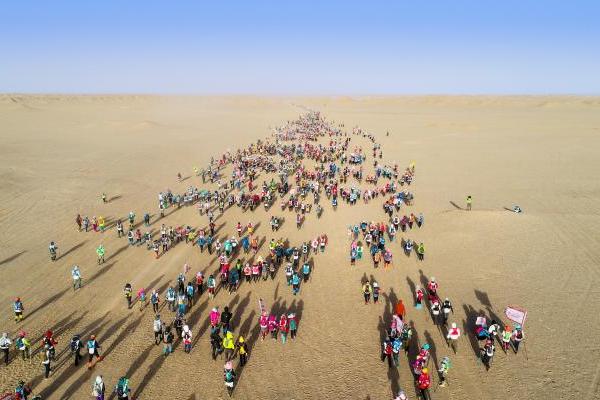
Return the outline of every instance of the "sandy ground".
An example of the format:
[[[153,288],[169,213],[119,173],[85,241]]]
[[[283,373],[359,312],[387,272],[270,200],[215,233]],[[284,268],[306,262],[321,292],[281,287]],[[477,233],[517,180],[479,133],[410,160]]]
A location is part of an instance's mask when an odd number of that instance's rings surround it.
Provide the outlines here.
[[[600,98],[564,97],[273,98],[239,97],[221,98],[105,96],[0,96],[0,261],[0,304],[4,304],[0,325],[12,335],[24,328],[35,341],[50,327],[57,333],[61,357],[51,378],[44,381],[39,356],[31,363],[17,359],[0,368],[0,391],[11,390],[18,379],[25,379],[46,399],[88,399],[93,378],[100,372],[110,388],[123,373],[130,377],[133,390],[140,399],[214,399],[227,397],[222,380],[223,361],[212,362],[207,331],[209,307],[230,305],[234,313],[234,331],[249,336],[251,348],[249,363],[241,373],[234,398],[312,399],[317,398],[388,399],[400,387],[416,398],[406,357],[398,370],[390,370],[379,359],[382,318],[387,326],[396,299],[412,304],[411,287],[434,275],[440,283],[440,294],[454,300],[454,318],[462,327],[479,311],[500,316],[508,303],[527,307],[526,346],[517,356],[499,350],[489,373],[478,361],[471,340],[463,337],[454,356],[425,312],[408,306],[408,319],[414,321],[419,343],[432,342],[434,363],[449,354],[453,360],[448,387],[432,391],[433,399],[528,399],[599,398],[600,348],[592,334],[600,324],[599,310],[600,218]],[[164,290],[188,262],[194,271],[214,271],[217,262],[187,245],[178,245],[157,261],[143,248],[128,248],[125,239],[118,239],[114,228],[104,233],[78,233],[74,223],[75,214],[101,215],[113,222],[133,209],[140,217],[146,210],[156,214],[156,193],[168,188],[181,193],[191,184],[203,186],[191,168],[205,165],[211,156],[270,135],[270,128],[297,116],[307,108],[316,109],[349,128],[357,124],[378,136],[386,161],[404,166],[416,161],[415,203],[409,211],[425,214],[425,226],[403,235],[427,244],[426,261],[403,257],[398,241],[393,246],[395,261],[392,271],[375,270],[368,259],[349,267],[347,225],[365,219],[381,220],[385,217],[379,201],[353,207],[342,204],[335,213],[328,206],[321,221],[310,215],[301,231],[296,229],[290,212],[279,233],[294,245],[326,231],[332,243],[325,254],[316,256],[313,279],[294,297],[280,272],[274,281],[243,285],[235,296],[221,292],[210,303],[205,296],[191,311],[190,325],[197,339],[190,355],[180,348],[165,361],[153,341],[151,308],[127,310],[122,293],[123,282]],[[256,340],[258,301],[262,296],[270,309],[295,310],[300,319],[298,340],[285,344]],[[96,334],[107,357],[92,370],[73,366],[66,347],[73,333]],[[219,235],[234,234],[236,221],[261,223],[256,234],[271,239],[267,215],[262,208],[251,214],[235,209],[218,221]],[[364,277],[375,276],[385,292],[380,305],[363,306],[359,281]],[[166,225],[207,225],[193,208],[185,208],[164,217]],[[18,327],[12,320],[11,304],[15,295],[23,297],[26,318]],[[81,268],[86,286],[76,293],[71,289],[70,269],[76,262]],[[102,268],[96,265],[94,248],[101,242],[106,247],[108,260]],[[52,239],[58,242],[60,260],[50,263],[46,248]],[[461,210],[464,200],[467,194],[474,195],[473,212]],[[525,212],[521,216],[503,209],[518,203]],[[189,178],[180,184],[175,177],[178,171]],[[99,200],[103,190],[111,200],[107,205]]]

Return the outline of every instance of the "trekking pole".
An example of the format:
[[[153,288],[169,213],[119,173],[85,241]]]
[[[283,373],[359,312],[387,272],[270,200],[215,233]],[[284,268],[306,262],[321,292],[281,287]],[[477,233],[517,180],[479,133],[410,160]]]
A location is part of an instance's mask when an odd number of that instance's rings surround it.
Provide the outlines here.
[[[523,348],[526,358],[527,362],[528,361],[528,357],[525,345],[525,342],[523,342]]]

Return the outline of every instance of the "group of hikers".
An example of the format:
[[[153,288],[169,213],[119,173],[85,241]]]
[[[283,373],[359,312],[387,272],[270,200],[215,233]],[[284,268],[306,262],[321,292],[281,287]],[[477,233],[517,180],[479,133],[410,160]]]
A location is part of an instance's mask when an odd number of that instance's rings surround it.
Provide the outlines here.
[[[258,141],[234,152],[228,150],[200,170],[194,166],[194,174],[202,179],[202,185],[211,184],[217,188],[208,190],[190,185],[184,193],[177,194],[168,189],[158,194],[159,219],[151,221],[153,216],[147,211],[139,221],[134,211],[113,223],[100,216],[89,218],[78,213],[75,222],[79,231],[106,232],[114,227],[119,238],[126,238],[130,246],[145,246],[159,260],[175,245],[184,242],[219,262],[212,272],[198,271],[190,278],[191,267],[186,264],[173,285],[160,294],[157,288],[135,287],[129,282],[124,285],[123,291],[129,310],[137,302],[142,313],[150,301],[153,314],[152,327],[155,346],[162,345],[162,355],[167,358],[181,344],[184,353],[191,353],[203,329],[193,329],[201,325],[191,311],[206,292],[207,301],[213,302],[220,291],[235,293],[242,283],[253,284],[275,279],[279,269],[283,269],[285,282],[295,296],[300,295],[301,286],[311,281],[316,256],[326,250],[330,242],[326,232],[294,246],[278,235],[285,218],[271,209],[277,198],[281,200],[281,213],[288,212],[295,216],[297,230],[302,228],[306,218],[314,214],[319,219],[325,210],[321,201],[323,193],[334,212],[341,203],[348,205],[380,199],[389,222],[361,222],[348,228],[350,240],[350,261],[353,266],[368,250],[376,269],[381,263],[386,270],[393,264],[392,247],[399,232],[405,233],[423,226],[425,216],[402,210],[414,204],[414,196],[408,189],[414,180],[415,170],[414,162],[402,171],[397,164],[382,163],[383,151],[374,136],[356,127],[349,136],[343,130],[343,125],[333,126],[317,112],[310,112],[275,130],[271,139]],[[247,364],[250,351],[256,340],[270,338],[283,344],[296,338],[299,320],[296,310],[267,310],[261,299],[257,337],[246,337],[247,332],[235,332],[233,309],[226,305],[221,312],[218,306],[212,306],[208,318],[212,360],[224,359],[223,380],[229,395],[233,394],[239,372]],[[408,353],[414,327],[405,322],[406,310],[400,300],[382,343],[382,360],[387,360],[390,368],[398,368],[400,349]],[[448,325],[448,316],[454,311],[448,298],[442,301],[437,296],[437,284],[433,277],[426,289],[417,288],[416,303],[419,308],[426,294],[434,322],[448,329],[447,342],[456,350],[456,342],[462,333],[455,323]],[[224,236],[216,221],[234,206],[245,212],[253,212],[261,203],[270,215],[271,240],[257,234],[260,221],[238,222],[232,227],[236,230]],[[169,226],[162,222],[156,238],[149,226],[167,216],[168,210],[194,205],[206,225],[199,227],[197,223]],[[427,398],[432,378],[428,368],[430,344],[424,344],[411,364],[420,395]],[[101,359],[101,347],[93,334],[84,344],[80,335],[74,335],[70,344],[74,364],[79,365],[82,349],[88,349],[88,369]],[[45,378],[49,377],[55,357],[56,341],[49,330],[43,340]],[[365,303],[378,303],[382,289],[376,280],[363,282],[362,291]],[[425,245],[402,237],[400,244],[407,257],[414,251],[419,261],[424,259]],[[14,340],[14,345],[25,359],[31,357],[29,337],[22,329]],[[119,399],[128,399],[131,394],[128,377],[121,377],[113,390]],[[372,173],[366,172],[369,151],[358,145],[351,146],[353,135],[371,142]],[[92,391],[97,400],[105,400],[105,384],[101,374],[92,381]],[[78,290],[84,285],[80,265],[73,265],[71,272],[73,290]],[[502,335],[493,320],[489,325],[481,324],[476,337],[490,331],[485,346],[495,334]],[[8,364],[12,341],[6,332],[0,339],[0,347]],[[450,367],[450,359],[446,356],[438,366],[440,384],[444,383]],[[16,322],[23,320],[24,307],[20,298],[16,298],[13,307]],[[27,400],[30,390],[20,381],[14,395]],[[106,249],[102,243],[96,249],[99,266],[105,263]],[[58,245],[52,241],[49,247],[51,261],[57,261]],[[522,329],[515,327],[510,341],[522,340]],[[483,361],[489,366],[491,358],[484,345]],[[397,398],[406,398],[406,392],[400,392]],[[108,203],[105,192],[101,200]],[[178,181],[184,180],[179,172]]]

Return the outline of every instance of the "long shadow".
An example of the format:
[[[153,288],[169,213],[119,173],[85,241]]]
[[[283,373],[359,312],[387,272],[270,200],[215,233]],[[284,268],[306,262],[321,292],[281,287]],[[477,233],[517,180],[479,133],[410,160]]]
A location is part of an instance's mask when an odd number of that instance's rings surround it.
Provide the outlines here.
[[[416,287],[415,283],[414,282],[408,275],[406,279],[410,289],[411,294],[413,298],[413,305],[415,305],[416,301],[415,297]]]
[[[54,377],[51,384],[42,390],[39,394],[42,398],[52,398],[51,396],[68,378],[68,377],[77,372],[80,368],[76,367],[71,363],[58,377]],[[88,370],[85,370],[84,374],[71,385],[68,389],[70,392],[65,391],[61,398],[70,398],[65,396],[70,395],[79,388],[81,384],[81,380],[89,381],[91,377],[92,371]],[[108,312],[105,315],[93,321],[85,327],[82,333],[82,338],[84,338],[83,333],[90,330],[95,331],[100,326],[102,326],[102,321],[108,316]],[[77,387],[73,387],[76,383]]]
[[[290,308],[296,315],[296,320],[298,328],[298,332],[299,331],[300,323],[302,319],[302,315],[304,306],[304,302],[301,298],[298,302],[297,306],[294,307],[294,303],[293,302]]]
[[[398,368],[394,367],[390,368],[388,368],[388,378],[391,382],[391,387],[392,393],[398,393],[400,389],[399,380],[399,373]]]
[[[450,204],[454,207],[459,210],[463,210],[465,209],[455,203],[454,201],[449,201]]]
[[[103,266],[98,270],[87,280],[87,284],[90,284],[101,276],[105,274],[107,272],[115,265],[116,261]]]
[[[426,288],[427,288],[429,281],[430,280],[426,277],[421,269],[419,269],[419,276],[421,287],[425,289]]]
[[[143,315],[140,315],[134,320],[129,323],[117,336],[104,351],[104,357],[106,358],[126,337],[130,335],[134,332],[141,322]],[[127,320],[128,315],[117,322],[108,329],[106,333],[110,337],[114,331],[117,331],[120,325],[122,325]]]
[[[119,195],[112,196],[112,197],[108,199],[108,203],[113,202],[111,201],[115,201],[123,197],[122,196],[122,195],[119,194]]]
[[[87,243],[87,240],[85,240],[72,247],[68,250],[63,253],[62,252],[58,258],[57,256],[57,260],[59,260],[66,256],[72,252],[78,249]]]
[[[254,320],[254,327],[250,333],[250,336],[246,335],[246,340],[248,355],[248,361],[249,363],[252,355],[252,350],[258,339],[260,332],[260,328],[256,320],[255,322],[256,311],[253,309],[249,316],[244,323],[242,328],[239,333],[241,334],[247,330]],[[236,368],[236,373],[238,385],[246,366],[243,367],[238,364]],[[237,386],[237,384],[234,388],[234,392]]]
[[[112,259],[127,249],[131,245],[127,244],[118,249],[108,257],[107,256],[106,261],[108,261]]]
[[[65,331],[72,328],[74,326],[87,314],[87,312],[83,313],[79,318],[73,319],[73,317],[76,312],[75,310],[68,315],[56,323],[51,326],[50,330],[52,330],[54,338],[58,337]],[[30,342],[34,345],[40,343],[43,337],[44,333],[43,333]],[[34,356],[40,352],[44,348],[40,345],[41,346],[32,351],[30,355]]]
[[[164,276],[164,274],[162,274],[162,275],[156,278],[152,281],[146,286],[145,287],[146,291],[150,291],[151,289],[152,288],[160,282]]]
[[[437,349],[432,337],[429,331],[425,330],[424,333],[425,340],[430,346],[430,352],[431,358],[433,361],[436,372],[438,369],[438,362]]]
[[[166,357],[162,356],[159,356],[151,363],[139,384],[136,388],[133,394],[132,398],[137,399],[151,380],[162,366],[165,361],[166,361]]]
[[[392,322],[392,318],[394,307],[397,302],[397,296],[395,293],[393,288],[391,288],[389,296],[386,292],[382,293],[383,298],[385,302],[384,312],[382,317],[379,322],[378,326],[380,330],[380,341],[382,341],[387,337],[388,333],[387,326]]]
[[[50,305],[51,305],[58,300],[68,292],[73,289],[69,288],[71,287],[66,287],[66,288],[55,294],[46,300],[44,301],[39,305],[28,313],[24,313],[26,314],[24,320],[26,320],[31,317],[39,311]]]
[[[250,302],[250,290],[247,294],[237,307],[233,316],[232,319],[231,323],[232,329],[235,329],[241,322],[241,316]]]
[[[28,251],[24,250],[11,256],[1,261],[0,260],[0,265],[3,265],[8,263],[18,258],[22,255]]]
[[[201,304],[197,306],[193,313],[191,313],[189,319],[189,323],[192,327],[197,325],[199,322],[200,317],[203,312],[207,309],[208,305],[208,298],[205,299],[207,300],[201,303]],[[202,336],[201,329],[199,329],[197,334],[194,339],[191,347],[195,347],[201,336]],[[206,327],[204,331],[207,329]]]
[[[155,346],[153,341],[145,350],[140,353],[136,359],[132,362],[127,370],[122,376],[131,377],[142,364],[144,360],[148,357],[150,353]],[[109,400],[114,399],[117,394],[113,391],[110,395]]]
[[[503,325],[502,318],[496,314],[489,298],[488,294],[485,292],[477,290],[474,290],[476,297],[485,308],[487,311],[490,317],[495,320],[499,323]]]
[[[463,325],[463,330],[464,334],[468,337],[470,343],[473,351],[476,357],[479,357],[479,343],[474,333],[475,321],[478,316],[483,315],[483,311],[477,312],[472,306],[467,304],[463,304],[463,309],[467,319],[462,321]]]

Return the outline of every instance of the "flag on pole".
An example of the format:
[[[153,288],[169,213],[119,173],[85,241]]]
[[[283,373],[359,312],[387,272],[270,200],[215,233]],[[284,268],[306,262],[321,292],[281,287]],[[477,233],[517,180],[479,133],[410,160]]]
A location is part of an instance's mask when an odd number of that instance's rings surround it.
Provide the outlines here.
[[[510,320],[523,326],[526,320],[527,315],[527,311],[525,309],[515,306],[507,306],[504,312],[507,318]]]

